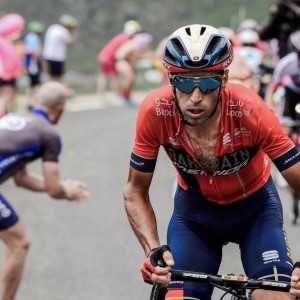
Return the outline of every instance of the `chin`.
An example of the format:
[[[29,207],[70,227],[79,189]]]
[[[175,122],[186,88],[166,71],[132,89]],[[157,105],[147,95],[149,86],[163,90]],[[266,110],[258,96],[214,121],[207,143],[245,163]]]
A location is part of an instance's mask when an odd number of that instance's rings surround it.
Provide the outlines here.
[[[194,126],[199,125],[203,123],[203,120],[199,119],[187,118],[184,119],[192,126]]]

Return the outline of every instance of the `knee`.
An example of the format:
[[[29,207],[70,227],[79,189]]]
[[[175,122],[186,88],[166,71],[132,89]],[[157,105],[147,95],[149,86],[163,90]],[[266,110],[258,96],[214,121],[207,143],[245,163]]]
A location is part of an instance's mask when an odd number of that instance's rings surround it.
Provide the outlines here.
[[[10,230],[9,229],[3,237],[3,241],[6,245],[11,253],[11,254],[19,256],[25,256],[29,250],[31,242],[29,237],[25,230],[23,229],[18,231],[15,227],[14,229]]]
[[[25,257],[27,254],[29,250],[31,242],[27,234],[25,233],[16,240],[13,247],[10,247],[10,249],[15,256],[21,257]]]
[[[20,241],[19,246],[21,251],[25,253],[26,254],[29,250],[31,243],[31,241],[28,235],[26,234],[25,234]]]

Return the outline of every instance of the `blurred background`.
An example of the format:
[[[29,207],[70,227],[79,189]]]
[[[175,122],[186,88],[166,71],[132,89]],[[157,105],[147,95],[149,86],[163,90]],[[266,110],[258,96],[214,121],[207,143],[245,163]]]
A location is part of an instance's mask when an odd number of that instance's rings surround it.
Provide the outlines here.
[[[139,22],[143,30],[147,31],[153,35],[153,41],[151,46],[154,50],[161,39],[181,26],[194,23],[206,23],[217,27],[224,26],[229,26],[236,29],[241,21],[247,18],[252,18],[263,24],[268,21],[270,4],[274,4],[275,0],[254,0],[250,1],[246,0],[188,0],[184,1],[178,0],[149,1],[143,0],[128,0],[124,1],[118,0],[54,0],[50,1],[42,0],[32,0],[28,1],[16,0],[0,0],[0,17],[10,13],[17,13],[23,16],[27,23],[34,20],[42,22],[47,27],[55,23],[62,14],[69,14],[77,18],[78,22],[76,46],[68,48],[66,80],[76,87],[78,93],[88,93],[96,91],[96,79],[98,72],[97,54],[102,47],[114,36],[122,30],[124,22],[129,19],[134,19]],[[145,81],[137,81],[136,88],[144,88]]]
[[[134,139],[135,123],[138,107],[125,105],[120,109],[116,109],[115,105],[106,105],[99,101],[105,97],[97,92],[97,82],[99,75],[98,53],[112,38],[122,31],[125,21],[134,19],[141,25],[142,29],[154,36],[150,46],[154,52],[162,39],[181,26],[196,23],[210,24],[216,27],[230,27],[236,31],[243,20],[254,19],[261,26],[269,22],[270,16],[270,6],[280,0],[163,0],[157,1],[135,0],[0,0],[0,18],[11,13],[21,14],[27,24],[35,20],[44,24],[46,30],[51,25],[57,23],[61,15],[69,14],[77,18],[77,42],[67,50],[67,66],[64,81],[74,87],[76,95],[69,100],[66,114],[58,128],[63,138],[64,146],[61,163],[61,172],[64,177],[78,177],[88,183],[92,195],[90,201],[81,205],[70,205],[66,202],[51,201],[48,196],[17,189],[11,180],[0,187],[20,214],[33,241],[17,300],[58,300],[107,299],[111,300],[126,299],[149,299],[151,286],[143,283],[139,270],[144,254],[130,227],[124,210],[122,191],[126,182],[131,150]],[[167,227],[173,204],[172,194],[175,172],[165,153],[161,150],[151,190],[151,198],[156,211],[161,242],[165,243]],[[134,100],[139,104],[148,92],[160,84],[155,78],[160,76],[152,63],[140,62],[134,86]],[[296,259],[300,258],[299,235],[299,225],[292,224],[292,193],[287,187],[283,186],[279,189],[283,202],[287,234]],[[224,259],[219,272],[243,273],[237,245],[228,244],[224,251]],[[18,79],[18,97],[24,97],[27,83],[24,71]],[[40,160],[30,167],[40,173]],[[0,255],[4,256],[4,249],[0,243]],[[116,94],[110,94],[110,101],[116,98]],[[23,35],[27,33],[26,26]]]

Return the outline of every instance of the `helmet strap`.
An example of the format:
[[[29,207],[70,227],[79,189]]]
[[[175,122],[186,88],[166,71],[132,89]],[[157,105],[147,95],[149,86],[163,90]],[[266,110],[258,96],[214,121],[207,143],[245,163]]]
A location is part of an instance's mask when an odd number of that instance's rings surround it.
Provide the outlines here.
[[[217,102],[214,109],[208,119],[210,119],[216,112],[218,105],[221,101],[221,87],[222,87],[220,84],[218,95]]]

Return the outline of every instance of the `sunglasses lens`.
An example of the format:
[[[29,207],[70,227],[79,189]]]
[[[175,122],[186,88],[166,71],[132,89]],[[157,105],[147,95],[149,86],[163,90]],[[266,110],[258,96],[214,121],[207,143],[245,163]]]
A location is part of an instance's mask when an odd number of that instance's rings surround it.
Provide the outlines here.
[[[221,83],[221,79],[218,77],[210,77],[206,78],[203,78],[199,85],[201,92],[205,94],[208,94],[212,92],[219,87],[220,87]]]
[[[212,92],[221,85],[221,79],[218,77],[207,77],[203,78],[191,77],[183,77],[177,76],[172,79],[172,84],[182,92],[187,94],[192,93],[195,87],[198,86],[202,93],[204,94],[208,94]]]
[[[188,93],[188,94],[192,92],[193,91],[195,87],[195,82],[194,84],[193,78],[185,77],[181,77],[177,76],[172,80],[172,84],[182,92],[184,93]]]

